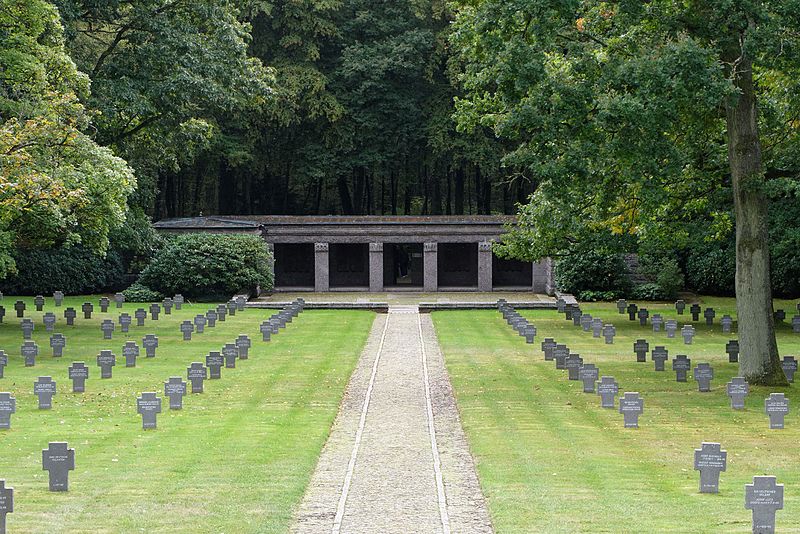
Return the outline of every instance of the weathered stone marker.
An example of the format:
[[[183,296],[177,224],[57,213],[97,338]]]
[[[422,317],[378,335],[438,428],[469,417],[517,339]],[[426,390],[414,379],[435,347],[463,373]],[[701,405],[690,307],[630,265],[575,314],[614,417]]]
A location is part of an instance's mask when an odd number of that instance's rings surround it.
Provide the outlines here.
[[[117,309],[122,308],[125,301],[126,300],[124,294],[120,292],[119,292],[115,294],[114,298],[116,305]]]
[[[145,309],[141,308],[139,308],[134,312],[134,316],[137,321],[137,326],[144,326],[146,317],[147,317],[147,313]]]
[[[100,308],[102,313],[106,313],[108,310],[110,303],[110,299],[107,297],[101,297],[99,301]]]
[[[173,298],[173,300],[176,310],[181,310],[183,305],[185,301],[184,297],[180,294],[176,294]]]
[[[628,304],[627,311],[630,321],[635,321],[636,319],[636,315],[638,311],[638,306],[634,303]]]
[[[56,393],[56,382],[54,382],[50,376],[40,376],[34,384],[34,394],[38,396],[38,409],[52,409],[52,398]]]
[[[235,368],[236,364],[236,360],[238,356],[238,349],[235,344],[231,343],[224,345],[222,349],[222,354],[225,360],[225,368]]]
[[[11,429],[11,415],[16,412],[16,399],[8,392],[0,392],[0,429]]]
[[[158,346],[158,337],[152,334],[149,334],[144,337],[142,341],[142,345],[145,349],[147,358],[154,358],[156,355],[156,349]]]
[[[221,368],[225,363],[223,358],[220,352],[216,351],[211,351],[206,357],[206,365],[209,370],[209,379],[221,379]]]
[[[61,307],[64,297],[64,293],[61,291],[56,291],[53,293],[53,297],[55,304],[56,307]]]
[[[152,303],[149,308],[150,313],[151,315],[151,319],[155,321],[158,320],[161,309],[159,304],[157,303]]]
[[[592,321],[592,316],[589,314],[585,313],[581,315],[580,320],[581,325],[582,329],[584,332],[588,332],[590,330]]]
[[[789,382],[794,382],[794,376],[796,372],[798,367],[798,363],[793,356],[785,356],[781,362],[782,368]],[[0,377],[2,377],[2,373],[0,371]]]
[[[244,334],[240,334],[235,340],[235,344],[239,352],[238,356],[240,360],[247,360],[249,356],[249,349],[252,343],[248,336]],[[535,329],[534,334],[535,336]]]
[[[624,314],[626,310],[627,304],[627,303],[624,299],[620,299],[621,300],[618,300],[616,306],[617,304],[618,313],[620,314]]]
[[[232,317],[236,315],[237,307],[235,301],[231,300],[227,302],[227,303],[228,314]]]
[[[667,338],[671,339],[674,338],[678,328],[678,324],[677,320],[670,319],[665,322],[665,330],[667,334]]]
[[[53,357],[61,357],[63,354],[63,350],[66,345],[66,337],[60,333],[56,333],[51,336],[49,343],[53,353]]]
[[[270,338],[272,329],[270,324],[266,320],[260,324],[259,329],[262,335],[262,341],[266,342],[270,341]]]
[[[187,392],[187,383],[180,377],[170,377],[169,380],[164,383],[164,395],[169,398],[169,408],[172,410],[178,410],[182,409],[182,401]]]
[[[566,302],[563,298],[559,297],[556,302],[557,308],[557,312],[560,313],[565,313],[566,311]]]
[[[43,315],[43,321],[45,328],[47,332],[53,332],[56,322],[56,315],[52,312],[48,312]]]
[[[690,308],[690,312],[692,316],[692,321],[697,322],[695,321],[699,321],[699,315],[702,309],[701,308],[698,303],[693,303]]]
[[[677,300],[675,304],[675,307],[679,315],[683,315],[686,305],[684,300]]]
[[[35,326],[32,320],[28,318],[26,318],[21,321],[20,325],[23,335],[23,339],[28,340],[32,339],[32,334],[35,329]]]
[[[115,330],[115,325],[113,321],[109,319],[104,319],[101,324],[100,327],[103,333],[103,339],[112,339],[114,330]]]
[[[665,371],[665,363],[668,359],[668,351],[662,346],[656,346],[653,350],[651,356],[654,363],[655,371]]]
[[[14,491],[14,487],[7,487],[5,479],[0,479],[0,534],[6,534],[6,515],[9,513],[13,513],[14,509],[14,500],[13,495]]]
[[[726,352],[729,358],[729,363],[734,363],[738,362],[739,356],[740,348],[738,340],[730,340],[726,345]]]
[[[637,314],[641,326],[646,326],[647,324],[647,320],[649,316],[649,311],[645,308],[640,308]]]
[[[136,361],[139,355],[140,351],[138,346],[135,341],[127,341],[123,347],[122,352],[125,359],[125,366],[129,368],[136,367]]]
[[[800,333],[800,315],[794,315],[792,319],[792,323],[791,321],[793,333]]]
[[[142,427],[144,430],[157,428],[157,414],[161,412],[161,400],[155,392],[143,392],[139,398],[137,398],[137,413],[141,414],[142,418]]]
[[[54,492],[59,491],[68,491],[68,472],[75,469],[75,450],[68,448],[67,442],[50,442],[48,449],[42,450],[42,469],[49,472],[49,490]]]
[[[618,383],[610,376],[603,376],[596,385],[597,394],[601,397],[601,408],[615,408],[615,400],[619,390]]]
[[[73,382],[73,393],[81,393],[85,391],[85,382],[89,377],[89,368],[81,361],[75,361],[68,369],[68,378]]]
[[[220,304],[219,306],[218,304],[216,311],[217,311],[218,319],[221,322],[225,322],[225,320],[227,313],[227,309],[225,305],[224,304]]]
[[[112,378],[112,372],[113,368],[116,364],[116,358],[111,350],[101,350],[97,358],[97,364],[101,369],[101,379],[108,379]]]
[[[567,346],[562,344],[557,344],[553,351],[554,358],[556,369],[562,370],[566,369],[565,364],[566,359],[569,355],[569,351]]]
[[[207,311],[206,314],[207,325],[209,328],[213,328],[216,326],[216,322],[218,317],[218,315],[216,311],[212,309]]]
[[[623,414],[625,428],[638,428],[638,417],[643,411],[644,402],[637,392],[625,392],[621,398],[620,396],[619,413]]]
[[[14,303],[14,308],[17,314],[17,317],[20,318],[24,317],[24,312],[26,308],[26,305],[24,301],[20,300],[19,300]]]
[[[45,300],[43,296],[41,295],[36,295],[34,299],[34,303],[36,310],[40,312],[43,311],[44,303],[45,305]]]
[[[194,327],[191,321],[186,320],[181,323],[180,328],[181,333],[182,331],[183,337],[183,341],[187,341],[191,340],[192,336],[192,332],[194,331]]]
[[[784,417],[789,411],[789,399],[787,399],[783,393],[772,393],[765,401],[765,412],[768,416],[770,420],[770,429],[784,429]]]
[[[556,343],[553,338],[545,338],[541,344],[541,348],[543,352],[546,361],[551,361],[555,358],[553,352],[557,344]]]
[[[776,526],[776,511],[784,508],[784,484],[776,484],[776,476],[753,476],[753,484],[745,484],[745,509],[752,510],[752,533],[757,534],[774,534]]]
[[[713,369],[709,363],[699,363],[694,369],[693,375],[698,384],[698,390],[701,392],[711,392],[710,383],[714,375]]]
[[[581,366],[578,373],[579,380],[583,382],[583,393],[595,393],[595,383],[599,376],[599,371],[594,364],[589,363]]]
[[[785,310],[779,309],[774,312],[774,318],[776,322],[781,323],[785,320],[786,316]]]
[[[605,344],[613,344],[613,339],[616,333],[615,327],[610,324],[605,324],[603,328],[603,335],[605,339]]]
[[[579,380],[579,372],[580,368],[583,364],[583,359],[577,354],[570,354],[565,361],[565,367],[568,372],[568,379],[575,381]]]
[[[66,324],[69,326],[74,326],[74,322],[77,316],[77,313],[75,309],[71,307],[67,307],[64,312],[64,316],[66,320]]]
[[[7,366],[8,362],[8,357],[5,352],[6,351],[0,350],[0,378],[4,378],[4,368]]]
[[[162,304],[164,311],[165,315],[171,315],[171,310],[174,304],[174,302],[172,298],[166,297],[168,298],[163,299]]]
[[[207,377],[207,368],[200,362],[193,362],[187,369],[187,376],[192,385],[191,390],[192,393],[203,393],[203,387],[204,381]]]
[[[695,334],[695,328],[690,325],[685,325],[681,330],[681,334],[684,340],[684,343],[691,346],[693,338]]]
[[[713,325],[713,321],[716,315],[715,309],[711,308],[707,308],[704,312],[704,317],[708,326]]]
[[[194,326],[197,333],[203,333],[207,320],[205,316],[201,314],[194,317]]]
[[[734,377],[726,386],[727,394],[730,398],[731,408],[736,409],[745,409],[744,399],[749,393],[749,385],[743,377]]]
[[[653,332],[657,332],[656,333],[661,331],[661,327],[664,323],[663,317],[659,314],[654,314],[651,318],[651,322],[653,330]]]
[[[237,311],[244,311],[247,300],[243,295],[238,295],[235,300],[237,308]]]
[[[700,470],[700,482],[699,489],[700,493],[719,493],[719,480],[720,472],[726,470],[727,456],[727,452],[722,450],[720,443],[715,443],[703,442],[700,449],[694,449],[694,470]]]
[[[726,314],[721,318],[720,323],[722,327],[722,332],[727,334],[731,332],[732,328],[733,320],[731,316]]]
[[[25,341],[21,347],[21,355],[24,359],[24,363],[25,367],[31,367],[35,366],[35,361],[39,351],[38,346],[34,341]]]
[[[593,338],[600,338],[602,333],[603,323],[602,319],[598,318],[593,318],[591,325],[592,330]]]
[[[130,315],[126,313],[123,313],[119,315],[118,321],[120,325],[121,331],[123,333],[128,333],[130,325],[131,325],[132,319]]]
[[[2,306],[0,306],[0,323],[2,323],[5,316],[6,312],[5,308]]]
[[[674,360],[673,358],[672,367],[676,374],[676,382],[687,382],[687,374],[691,367],[691,360],[685,355],[677,355]]]
[[[81,308],[85,319],[91,319],[91,318],[94,308],[93,304],[89,302],[85,302],[82,306]]]

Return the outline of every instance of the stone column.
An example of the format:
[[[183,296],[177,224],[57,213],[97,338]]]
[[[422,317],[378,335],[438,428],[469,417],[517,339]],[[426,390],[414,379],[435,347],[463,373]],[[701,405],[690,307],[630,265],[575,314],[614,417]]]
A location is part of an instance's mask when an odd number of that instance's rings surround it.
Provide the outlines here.
[[[492,279],[492,243],[487,241],[478,242],[478,291],[485,292],[490,292],[493,290]]]
[[[369,276],[370,292],[382,292],[384,288],[384,283],[383,276],[384,274],[383,255],[384,243],[369,243]]]
[[[426,242],[423,246],[424,280],[424,292],[434,292],[438,291],[438,244],[435,242]]]
[[[267,243],[267,248],[270,255],[270,264],[271,262],[270,269],[273,274],[273,289],[277,287],[278,281],[275,277],[275,250],[274,243]],[[256,289],[257,296],[260,296],[262,289],[259,285]]]
[[[552,259],[548,257],[537,263],[533,263],[532,268],[532,288],[533,292],[551,295],[554,295],[555,291],[554,268]]]
[[[314,243],[315,259],[315,292],[329,292],[329,286],[329,243]]]

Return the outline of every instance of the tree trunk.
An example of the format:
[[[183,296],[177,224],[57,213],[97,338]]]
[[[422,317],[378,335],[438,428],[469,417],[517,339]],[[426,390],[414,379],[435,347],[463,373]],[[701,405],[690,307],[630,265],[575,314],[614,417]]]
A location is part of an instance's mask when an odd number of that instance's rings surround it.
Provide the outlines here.
[[[462,164],[455,170],[454,181],[454,215],[464,215],[465,175],[464,165]]]
[[[347,177],[345,174],[340,174],[337,178],[337,187],[339,194],[341,204],[341,208],[344,215],[353,215],[353,205],[349,187]]]
[[[764,181],[758,125],[758,113],[752,73],[752,64],[748,57],[739,59],[734,83],[740,92],[739,97],[728,102],[726,106],[729,163],[732,177],[736,226],[736,297],[740,351],[740,373],[750,384],[773,385],[789,385],[780,364],[775,334],[771,289],[768,238],[768,201],[763,189]]]

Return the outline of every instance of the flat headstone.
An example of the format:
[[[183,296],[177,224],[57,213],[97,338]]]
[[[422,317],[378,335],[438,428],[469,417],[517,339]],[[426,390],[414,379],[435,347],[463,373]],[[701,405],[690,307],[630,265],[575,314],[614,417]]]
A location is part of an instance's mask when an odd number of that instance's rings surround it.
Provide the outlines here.
[[[164,383],[164,395],[169,398],[169,408],[172,410],[178,410],[182,409],[182,401],[187,392],[187,383],[180,377],[170,377],[169,380]]]
[[[667,334],[667,338],[671,339],[675,337],[675,333],[677,332],[678,328],[678,323],[675,319],[670,319],[665,322],[665,330]]]
[[[11,429],[11,415],[16,412],[16,399],[8,392],[0,392],[0,429]]]
[[[675,303],[675,307],[677,312],[679,315],[683,315],[686,305],[684,300],[677,300]]]
[[[53,357],[61,357],[63,354],[63,350],[66,345],[66,337],[60,333],[56,333],[51,336],[49,344],[52,349],[53,353]]]
[[[642,308],[638,310],[637,316],[638,318],[641,326],[646,326],[647,324],[647,320],[649,317],[649,312],[646,308]]]
[[[542,341],[541,346],[546,361],[550,361],[554,359],[553,351],[557,345],[553,338],[546,338]]]
[[[603,336],[605,340],[605,344],[613,344],[613,339],[616,333],[615,327],[610,324],[605,324],[603,328]]]
[[[71,307],[67,307],[64,312],[64,316],[66,320],[66,324],[69,326],[74,326],[74,322],[77,316],[77,313],[75,309]]]
[[[800,315],[794,315],[792,319],[792,329],[793,333],[800,333]]]
[[[171,315],[171,311],[173,306],[174,306],[174,302],[172,298],[166,297],[168,298],[163,299],[162,304],[165,315]]]
[[[627,302],[623,299],[619,299],[616,304],[618,311],[619,314],[624,314],[626,310],[627,306]]]
[[[115,323],[109,319],[104,319],[101,324],[100,327],[103,333],[103,339],[112,339],[115,328]]]
[[[715,309],[711,308],[707,308],[704,312],[704,316],[707,325],[713,325],[713,321],[716,315]]]
[[[579,380],[583,382],[583,393],[595,393],[595,383],[599,376],[599,371],[594,364],[589,363],[581,366],[578,373]]]
[[[216,309],[218,317],[218,321],[223,322],[225,322],[226,314],[227,316],[227,309],[225,305],[223,304],[219,304]]]
[[[122,308],[125,301],[126,300],[124,294],[120,292],[119,292],[114,295],[114,298],[117,309]]]
[[[174,305],[176,310],[181,310],[183,305],[185,301],[184,297],[180,294],[176,294],[173,298]]]
[[[21,321],[20,325],[23,335],[23,339],[28,340],[32,338],[33,331],[35,330],[35,326],[32,320],[28,318],[26,318]]]
[[[147,314],[146,310],[142,308],[138,308],[134,313],[134,316],[137,322],[137,326],[144,326],[145,322],[146,317],[147,319]]]
[[[774,312],[774,318],[776,322],[781,323],[785,320],[786,316],[785,310],[779,309]]]
[[[731,408],[736,409],[745,409],[744,399],[749,393],[749,385],[743,377],[734,377],[726,386],[727,394],[730,398]]]
[[[632,303],[628,305],[627,310],[628,315],[630,321],[635,321],[636,319],[636,315],[638,311],[638,307],[636,304]]]
[[[45,326],[45,330],[48,332],[53,332],[56,322],[56,315],[52,312],[48,312],[43,315],[43,322]]]
[[[206,365],[209,371],[209,379],[221,379],[221,367],[225,365],[224,359],[220,352],[216,351],[211,351],[206,357]]]
[[[34,303],[36,310],[40,312],[43,311],[44,303],[45,305],[45,300],[43,296],[42,295],[38,295],[34,297]]]
[[[207,377],[207,368],[200,362],[193,362],[187,369],[187,376],[191,384],[191,393],[203,393],[203,385],[204,381]]]
[[[782,368],[789,382],[794,382],[794,376],[796,372],[798,367],[798,363],[796,359],[792,356],[785,356],[781,362]],[[2,377],[1,371],[0,373],[0,377]]]
[[[619,390],[618,384],[613,377],[607,376],[603,376],[596,385],[597,394],[601,397],[601,408],[615,408],[615,400]]]
[[[113,368],[116,364],[116,358],[111,350],[101,350],[97,358],[97,364],[101,369],[101,379],[108,379],[112,378],[112,372]]]
[[[224,344],[224,346],[222,349],[222,354],[224,358],[226,368],[235,368],[236,364],[236,359],[238,358],[239,352],[237,347],[234,343]]]
[[[14,303],[14,308],[17,314],[17,317],[20,318],[24,317],[24,312],[26,308],[26,305],[24,301],[19,300]]]
[[[161,309],[159,304],[157,303],[152,303],[149,308],[149,311],[151,315],[151,319],[155,321],[158,320]]]
[[[729,358],[729,363],[734,363],[738,362],[739,358],[740,347],[738,340],[731,340],[726,343],[726,352]]]
[[[184,341],[189,341],[192,337],[192,332],[194,331],[194,327],[191,321],[186,320],[181,323],[180,327],[180,331],[182,332]]]
[[[703,442],[700,449],[694,449],[694,470],[700,470],[700,480],[699,489],[700,493],[719,493],[719,480],[720,472],[726,470],[727,456],[727,452],[722,450],[720,443],[715,443]]]
[[[676,382],[687,382],[687,374],[691,367],[691,360],[685,355],[677,355],[672,362],[672,368],[676,374]]]
[[[207,327],[212,328],[216,327],[216,322],[218,318],[218,313],[214,310],[210,310],[206,312]]]
[[[204,333],[204,328],[207,322],[205,315],[196,315],[193,322],[195,329],[197,333]]]
[[[776,476],[753,476],[753,484],[745,484],[745,509],[752,510],[752,533],[757,534],[774,534],[776,527],[776,511],[784,508],[784,485],[776,483]]]
[[[85,391],[85,382],[89,377],[89,369],[84,362],[79,361],[77,362],[73,362],[68,369],[68,378],[73,382],[73,393],[81,393]]]
[[[137,413],[141,414],[142,418],[142,426],[144,430],[157,428],[157,414],[161,412],[161,400],[155,392],[144,392],[137,400]]]
[[[638,417],[643,411],[644,402],[637,392],[625,392],[619,401],[619,413],[622,413],[624,418],[624,428],[638,428]]]
[[[591,325],[593,338],[600,338],[602,333],[603,325],[602,319],[598,318],[594,318]]]
[[[123,347],[122,352],[125,359],[125,366],[129,368],[136,367],[136,361],[139,355],[140,350],[138,346],[135,341],[127,341]]]
[[[782,393],[772,393],[765,401],[765,413],[769,416],[770,422],[770,429],[784,429],[784,417],[789,411],[789,399]]]
[[[42,469],[49,472],[49,490],[54,492],[59,491],[68,491],[68,472],[75,469],[75,450],[68,448],[67,442],[50,442],[48,449],[42,450]]]
[[[727,334],[731,333],[733,322],[732,316],[726,314],[721,318],[720,323],[722,327],[722,332]]]
[[[91,319],[91,318],[94,308],[93,304],[89,302],[85,302],[81,307],[81,309],[84,314],[84,318],[87,319]]]
[[[34,384],[34,394],[38,396],[38,409],[50,409],[52,406],[52,398],[56,393],[56,382],[49,376],[40,376]]]
[[[130,315],[126,313],[123,313],[119,315],[118,321],[120,325],[121,331],[123,333],[129,333],[129,328],[132,322],[132,319]]]
[[[25,367],[31,367],[35,366],[35,361],[39,351],[38,345],[33,341],[24,341],[21,347],[21,355],[24,359],[24,363]]]
[[[695,328],[690,325],[685,325],[681,330],[681,334],[684,340],[684,343],[691,346],[693,338],[695,334]]]
[[[665,347],[661,346],[656,346],[653,350],[651,355],[654,365],[655,371],[665,371],[665,363],[668,359],[668,352]]]
[[[147,358],[154,358],[156,355],[156,348],[159,346],[158,337],[152,334],[149,334],[143,337],[142,344],[143,348],[145,348]]]
[[[699,304],[695,303],[693,304],[692,304],[690,308],[690,312],[692,316],[692,321],[699,321],[699,316],[702,310],[702,309]]]
[[[102,313],[107,313],[110,303],[110,299],[107,297],[101,297],[99,301],[100,308]]]
[[[14,491],[13,487],[6,486],[6,482],[4,479],[0,479],[0,534],[6,534],[6,515],[9,513],[13,513],[14,509],[14,499],[13,497]]]
[[[0,378],[4,378],[4,368],[7,366],[8,362],[8,357],[5,352],[6,351],[0,350]]]
[[[660,332],[661,328],[664,323],[663,317],[659,314],[653,314],[651,321],[653,332]]]
[[[64,297],[64,293],[61,291],[54,291],[53,296],[54,302],[56,307],[60,307],[62,304]]]
[[[698,384],[698,390],[701,392],[707,392],[711,391],[710,383],[714,376],[714,372],[713,369],[709,363],[700,363],[694,368],[693,375],[694,379]]]
[[[576,381],[579,380],[579,372],[580,368],[583,364],[583,359],[577,354],[570,354],[565,361],[565,367],[568,372],[568,379]]]

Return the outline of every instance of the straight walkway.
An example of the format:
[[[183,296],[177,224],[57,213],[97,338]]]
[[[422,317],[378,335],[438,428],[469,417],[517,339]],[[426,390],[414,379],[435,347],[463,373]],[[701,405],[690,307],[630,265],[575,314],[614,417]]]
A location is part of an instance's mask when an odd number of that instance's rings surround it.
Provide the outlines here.
[[[491,533],[492,529],[485,503],[463,432],[441,353],[429,315],[421,315],[414,306],[398,306],[385,315],[377,316],[368,342],[349,384],[340,410],[298,513],[293,530],[299,533],[465,533]]]

